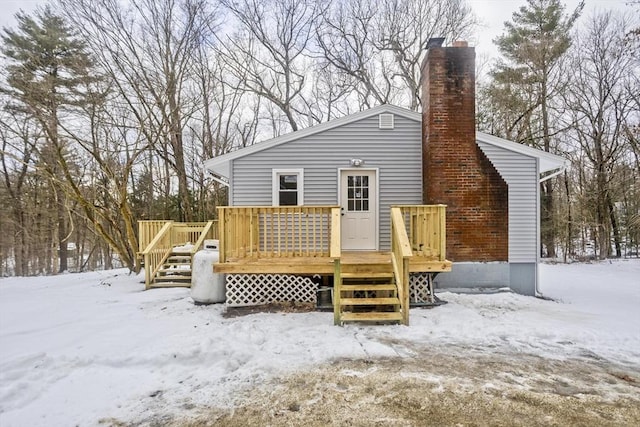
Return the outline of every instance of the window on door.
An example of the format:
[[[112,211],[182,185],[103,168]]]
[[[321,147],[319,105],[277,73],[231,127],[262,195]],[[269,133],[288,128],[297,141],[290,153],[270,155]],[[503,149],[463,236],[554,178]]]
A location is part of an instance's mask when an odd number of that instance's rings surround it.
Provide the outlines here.
[[[347,208],[349,212],[369,211],[369,177],[365,175],[349,175],[347,178]]]
[[[273,206],[292,206],[303,205],[304,202],[303,197],[303,169],[273,169],[273,181],[272,185],[273,191]]]

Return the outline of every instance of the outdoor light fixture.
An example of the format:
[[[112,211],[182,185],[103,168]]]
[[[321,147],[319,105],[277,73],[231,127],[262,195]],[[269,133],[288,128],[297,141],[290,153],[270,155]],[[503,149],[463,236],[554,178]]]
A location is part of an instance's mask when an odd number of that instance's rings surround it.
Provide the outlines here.
[[[359,167],[365,164],[364,160],[355,158],[350,160],[350,165],[354,167]]]

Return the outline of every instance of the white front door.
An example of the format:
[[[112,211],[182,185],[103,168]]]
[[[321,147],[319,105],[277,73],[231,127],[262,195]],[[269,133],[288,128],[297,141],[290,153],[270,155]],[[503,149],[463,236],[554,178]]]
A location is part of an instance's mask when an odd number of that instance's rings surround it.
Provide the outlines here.
[[[340,204],[342,212],[341,231],[342,250],[377,250],[377,170],[340,170]]]

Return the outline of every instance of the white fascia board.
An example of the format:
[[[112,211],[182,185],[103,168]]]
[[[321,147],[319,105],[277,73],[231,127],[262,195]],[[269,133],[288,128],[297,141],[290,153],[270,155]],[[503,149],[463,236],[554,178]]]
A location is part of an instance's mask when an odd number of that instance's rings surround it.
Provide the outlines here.
[[[258,152],[292,141],[319,133],[382,113],[390,113],[398,115],[414,121],[421,121],[421,114],[413,111],[389,104],[385,104],[367,110],[358,112],[336,119],[294,132],[251,145],[251,146],[233,151],[229,153],[204,161],[204,168],[224,177],[229,178],[231,161]]]
[[[568,168],[569,164],[568,160],[560,156],[530,147],[485,133],[477,132],[476,135],[476,139],[485,143],[493,145],[514,152],[527,156],[537,158],[539,161],[539,173],[541,174],[559,169],[562,170]]]

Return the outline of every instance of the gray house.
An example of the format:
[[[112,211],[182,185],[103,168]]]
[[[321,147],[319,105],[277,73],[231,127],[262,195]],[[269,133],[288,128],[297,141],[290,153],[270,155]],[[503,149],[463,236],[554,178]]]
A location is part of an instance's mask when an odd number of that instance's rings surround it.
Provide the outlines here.
[[[557,156],[493,136],[475,131],[475,114],[473,49],[461,44],[453,47],[430,49],[423,65],[423,112],[419,113],[390,105],[383,105],[282,136],[205,161],[205,169],[229,183],[229,206],[337,205],[342,208],[342,249],[350,251],[390,251],[390,208],[395,205],[411,205],[439,203],[447,205],[447,258],[454,262],[451,272],[438,275],[435,280],[438,288],[508,287],[521,294],[532,295],[536,293],[540,227],[539,183],[564,169],[566,160]],[[448,68],[452,61],[459,61],[459,75],[453,75]],[[437,111],[444,105],[450,105],[451,112]]]

